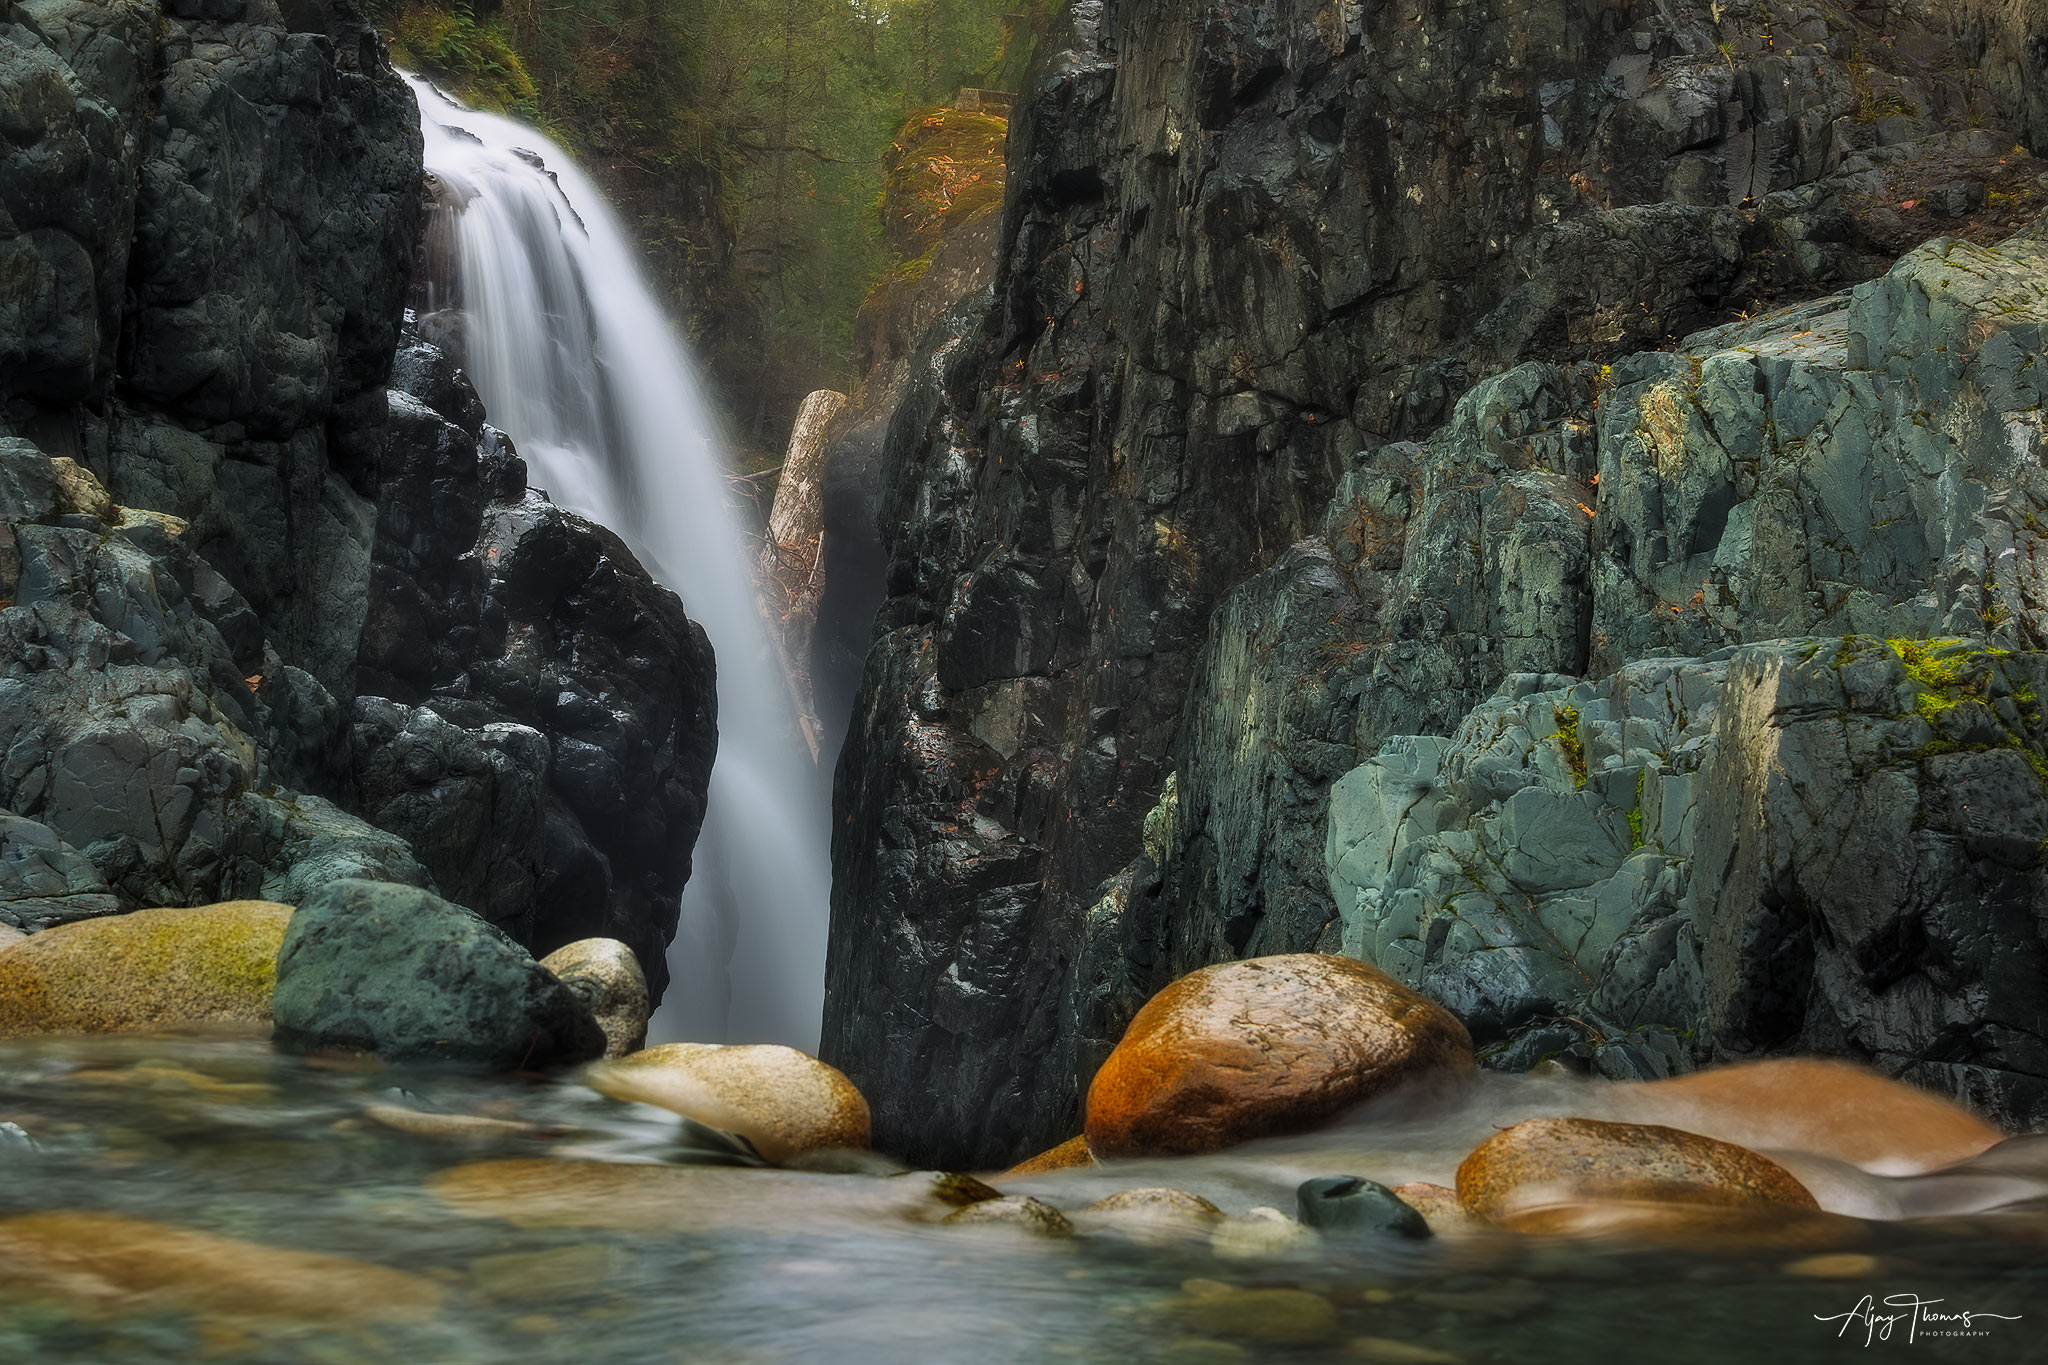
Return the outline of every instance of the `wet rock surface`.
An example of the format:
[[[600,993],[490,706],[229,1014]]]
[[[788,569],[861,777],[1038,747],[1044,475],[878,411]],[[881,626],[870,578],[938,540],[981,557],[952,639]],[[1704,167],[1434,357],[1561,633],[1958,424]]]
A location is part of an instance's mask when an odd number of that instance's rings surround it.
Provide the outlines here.
[[[2042,1121],[2042,936],[2029,908],[2041,903],[2038,827],[2048,833],[2048,802],[2039,777],[2045,737],[2034,701],[2048,661],[1971,641],[1921,642],[1845,637],[1744,646],[1714,658],[1634,663],[1598,685],[1520,674],[1471,714],[1451,739],[1396,738],[1334,789],[1328,865],[1348,948],[1460,1012],[1490,1063],[1516,1070],[1549,1055],[1574,1058],[1604,1075],[1644,1079],[1781,1048],[1861,1058],[2018,1129]]]
[[[1307,1129],[1350,1106],[1405,1084],[1456,1080],[1471,1067],[1470,1041],[1457,1019],[1376,969],[1336,956],[1296,955],[1208,967],[1179,980],[1145,1005],[1090,1086],[1087,1116],[1087,1147],[1102,1157],[1208,1152],[1254,1137]]]
[[[433,349],[401,343],[402,308],[420,211],[420,143],[415,105],[357,6],[331,3],[82,4],[59,0],[0,11],[0,92],[17,115],[0,134],[0,256],[11,284],[0,322],[0,920],[32,930],[117,911],[257,896],[294,903],[337,877],[435,886],[546,950],[598,933],[630,941],[658,991],[715,742],[709,646],[611,536],[530,496],[510,444],[489,430],[467,381]]]
[[[1609,467],[1636,422],[1642,384],[1690,378],[1683,355],[1628,360],[1692,330],[1876,276],[1947,223],[1980,245],[2018,222],[2038,191],[1994,100],[1950,41],[1947,12],[1895,6],[1872,39],[1872,16],[1833,8],[1739,3],[1708,10],[1283,7],[1219,15],[1166,0],[1112,0],[1069,7],[1013,120],[1002,261],[989,297],[938,319],[884,445],[880,521],[889,578],[839,780],[835,931],[825,1049],[874,1095],[879,1132],[994,1165],[1070,1133],[1079,1097],[1124,1024],[1152,992],[1188,969],[1225,957],[1334,947],[1339,919],[1318,874],[1314,827],[1332,779],[1395,735],[1450,730],[1511,671],[1603,674],[1652,652],[1686,654],[1814,629],[1864,576],[1893,614],[1953,616],[1968,595],[1928,564],[1966,558],[1971,512],[1946,527],[1872,511],[1853,574],[1825,556],[1795,567],[1789,615],[1769,592],[1706,591],[1713,556],[1753,533],[1755,583],[1786,567],[1771,560],[1766,497],[1745,523],[1732,504],[1757,497],[1734,465],[1715,493],[1704,459],[1664,470],[1698,492],[1629,511],[1633,472]],[[1956,362],[1881,361],[1888,395],[1844,381],[1831,410],[1941,409]],[[1754,406],[1827,367],[1817,314],[1769,346],[1748,336]],[[1882,312],[1886,297],[1934,298],[1946,277],[1931,262],[1857,302]],[[1843,472],[1842,488],[1889,489],[1885,435],[1867,477]],[[1710,649],[1674,639],[1700,616],[1700,593],[1720,635]]]
[[[1496,1222],[1533,1215],[1545,1205],[1608,1201],[1734,1206],[1775,1205],[1816,1210],[1812,1194],[1775,1162],[1740,1147],[1671,1128],[1580,1119],[1536,1119],[1509,1127],[1480,1145],[1458,1168],[1458,1199],[1468,1211]]]
[[[584,937],[613,937],[631,945],[657,1001],[667,982],[666,946],[673,937],[716,747],[715,672],[709,643],[674,594],[654,583],[618,537],[527,490],[523,465],[505,436],[488,427],[473,388],[444,352],[408,332],[393,372],[391,428],[378,483],[379,536],[359,666],[361,691],[350,729],[356,792],[368,818],[408,839],[440,889],[543,955]]]
[[[613,1098],[655,1105],[745,1137],[767,1159],[778,1162],[823,1148],[867,1148],[870,1136],[869,1109],[863,1097],[840,1072],[792,1048],[770,1045],[723,1045],[680,1043],[662,1045],[596,1065],[584,1072],[586,1084]]]
[[[497,1070],[532,1070],[584,1061],[603,1054],[607,1040],[581,999],[518,945],[476,914],[419,888],[357,880],[330,881],[297,909],[276,959],[277,985],[272,1007],[277,1045],[290,1050],[355,1049],[390,1060],[442,1061]]]

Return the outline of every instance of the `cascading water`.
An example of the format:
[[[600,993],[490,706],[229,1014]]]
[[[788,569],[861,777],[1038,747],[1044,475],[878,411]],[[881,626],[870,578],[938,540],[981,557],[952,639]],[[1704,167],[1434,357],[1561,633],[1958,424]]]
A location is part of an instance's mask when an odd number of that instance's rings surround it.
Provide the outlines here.
[[[829,818],[821,778],[800,747],[787,686],[772,656],[735,518],[726,504],[715,421],[683,349],[644,280],[636,256],[601,194],[559,147],[525,124],[462,107],[424,82],[408,78],[420,106],[426,164],[446,208],[431,248],[453,274],[446,286],[462,307],[465,363],[495,425],[510,435],[552,501],[614,529],[632,544],[654,576],[679,593],[717,651],[720,738],[707,812],[671,961],[674,984],[649,1033],[652,1039],[771,1041],[814,1050],[820,1033],[829,884]]]

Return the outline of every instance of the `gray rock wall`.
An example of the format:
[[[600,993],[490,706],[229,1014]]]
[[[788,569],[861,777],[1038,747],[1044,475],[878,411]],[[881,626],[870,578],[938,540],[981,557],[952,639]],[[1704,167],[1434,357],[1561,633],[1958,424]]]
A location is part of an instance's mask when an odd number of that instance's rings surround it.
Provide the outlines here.
[[[1326,861],[1345,948],[1431,994],[1465,1019],[1489,1064],[1519,1069],[1547,1056],[1577,1057],[1599,1074],[1637,1079],[1781,1049],[1854,1057],[1963,1100],[2013,1129],[2048,1123],[2048,944],[2039,909],[2048,902],[2048,762],[2039,693],[2048,658],[1965,641],[1924,642],[1835,637],[1744,646],[1711,658],[1643,660],[1597,682],[1516,674],[1448,737],[1395,737],[1333,789]]]
[[[1089,0],[1071,5],[1013,122],[1003,256],[989,308],[939,320],[888,439],[881,511],[890,582],[839,776],[835,911],[824,1049],[874,1100],[878,1138],[929,1159],[996,1162],[1071,1135],[1088,1073],[1136,999],[1207,956],[1313,946],[1335,932],[1315,839],[1284,833],[1297,818],[1319,823],[1329,774],[1396,734],[1448,731],[1511,670],[1608,670],[1672,631],[1592,586],[1628,573],[1595,513],[1612,388],[1667,376],[1626,356],[1716,322],[1880,274],[1912,242],[2030,193],[2038,163],[2009,164],[2012,141],[1934,7],[1888,6],[1884,24],[1837,6],[1739,3],[1689,10],[1611,3],[1197,6],[1177,0]],[[1321,642],[1358,651],[1314,701],[1291,702]],[[1693,654],[1748,635],[1745,625],[1705,641],[1654,646]],[[1340,572],[1317,588],[1304,564],[1326,557]],[[1275,641],[1270,619],[1300,610],[1301,628]]]
[[[350,876],[443,890],[544,950],[593,934],[629,941],[659,985],[702,808],[715,737],[710,653],[701,633],[612,536],[525,492],[523,468],[456,369],[432,348],[409,343],[393,370],[420,211],[420,139],[414,102],[353,0],[24,0],[0,5],[0,921],[34,930],[95,913],[259,895],[296,904],[324,882]]]

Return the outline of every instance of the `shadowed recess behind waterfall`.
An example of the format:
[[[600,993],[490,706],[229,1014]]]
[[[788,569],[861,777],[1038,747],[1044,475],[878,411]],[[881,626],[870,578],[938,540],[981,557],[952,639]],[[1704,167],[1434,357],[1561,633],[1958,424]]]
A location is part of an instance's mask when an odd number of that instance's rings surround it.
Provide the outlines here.
[[[676,590],[714,644],[718,671],[719,745],[706,818],[670,959],[675,984],[650,1030],[650,1041],[770,1041],[815,1050],[821,1013],[829,876],[825,784],[800,750],[787,687],[772,659],[737,523],[725,499],[717,422],[688,359],[602,194],[559,147],[525,124],[462,107],[426,83],[407,77],[420,104],[426,163],[444,209],[433,244],[435,304],[460,304],[465,365],[497,427],[509,434],[550,499],[621,533],[660,581]]]

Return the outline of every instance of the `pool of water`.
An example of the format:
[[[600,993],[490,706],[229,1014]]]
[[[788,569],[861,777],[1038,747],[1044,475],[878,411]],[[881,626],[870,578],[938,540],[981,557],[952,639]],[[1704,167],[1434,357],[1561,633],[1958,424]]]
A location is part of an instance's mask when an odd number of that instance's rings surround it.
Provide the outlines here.
[[[1898,1181],[1841,1172],[1821,1198],[1827,1207],[1884,1216],[1714,1239],[1532,1238],[1484,1230],[1420,1243],[1334,1240],[1257,1260],[1219,1254],[1204,1235],[1163,1241],[1079,1213],[1104,1193],[1161,1184],[1199,1193],[1232,1214],[1264,1204],[1292,1211],[1294,1185],[1317,1174],[1447,1181],[1460,1155],[1495,1126],[1527,1113],[1586,1107],[1587,1093],[1559,1084],[1491,1079],[1455,1111],[1365,1113],[1337,1130],[1206,1158],[1139,1162],[995,1183],[1076,1214],[1078,1236],[1046,1239],[1011,1228],[944,1226],[953,1208],[929,1173],[843,1174],[751,1168],[718,1140],[656,1110],[614,1103],[570,1082],[476,1077],[278,1056],[259,1039],[157,1039],[0,1043],[0,1173],[0,1361],[591,1362],[1405,1360],[1584,1364],[1601,1350],[1622,1361],[1840,1360],[1848,1350],[1984,1361],[2048,1359],[2048,1182],[2039,1138],[2014,1140],[1956,1173]],[[1968,1328],[1883,1301],[1898,1295],[1977,1315]]]

